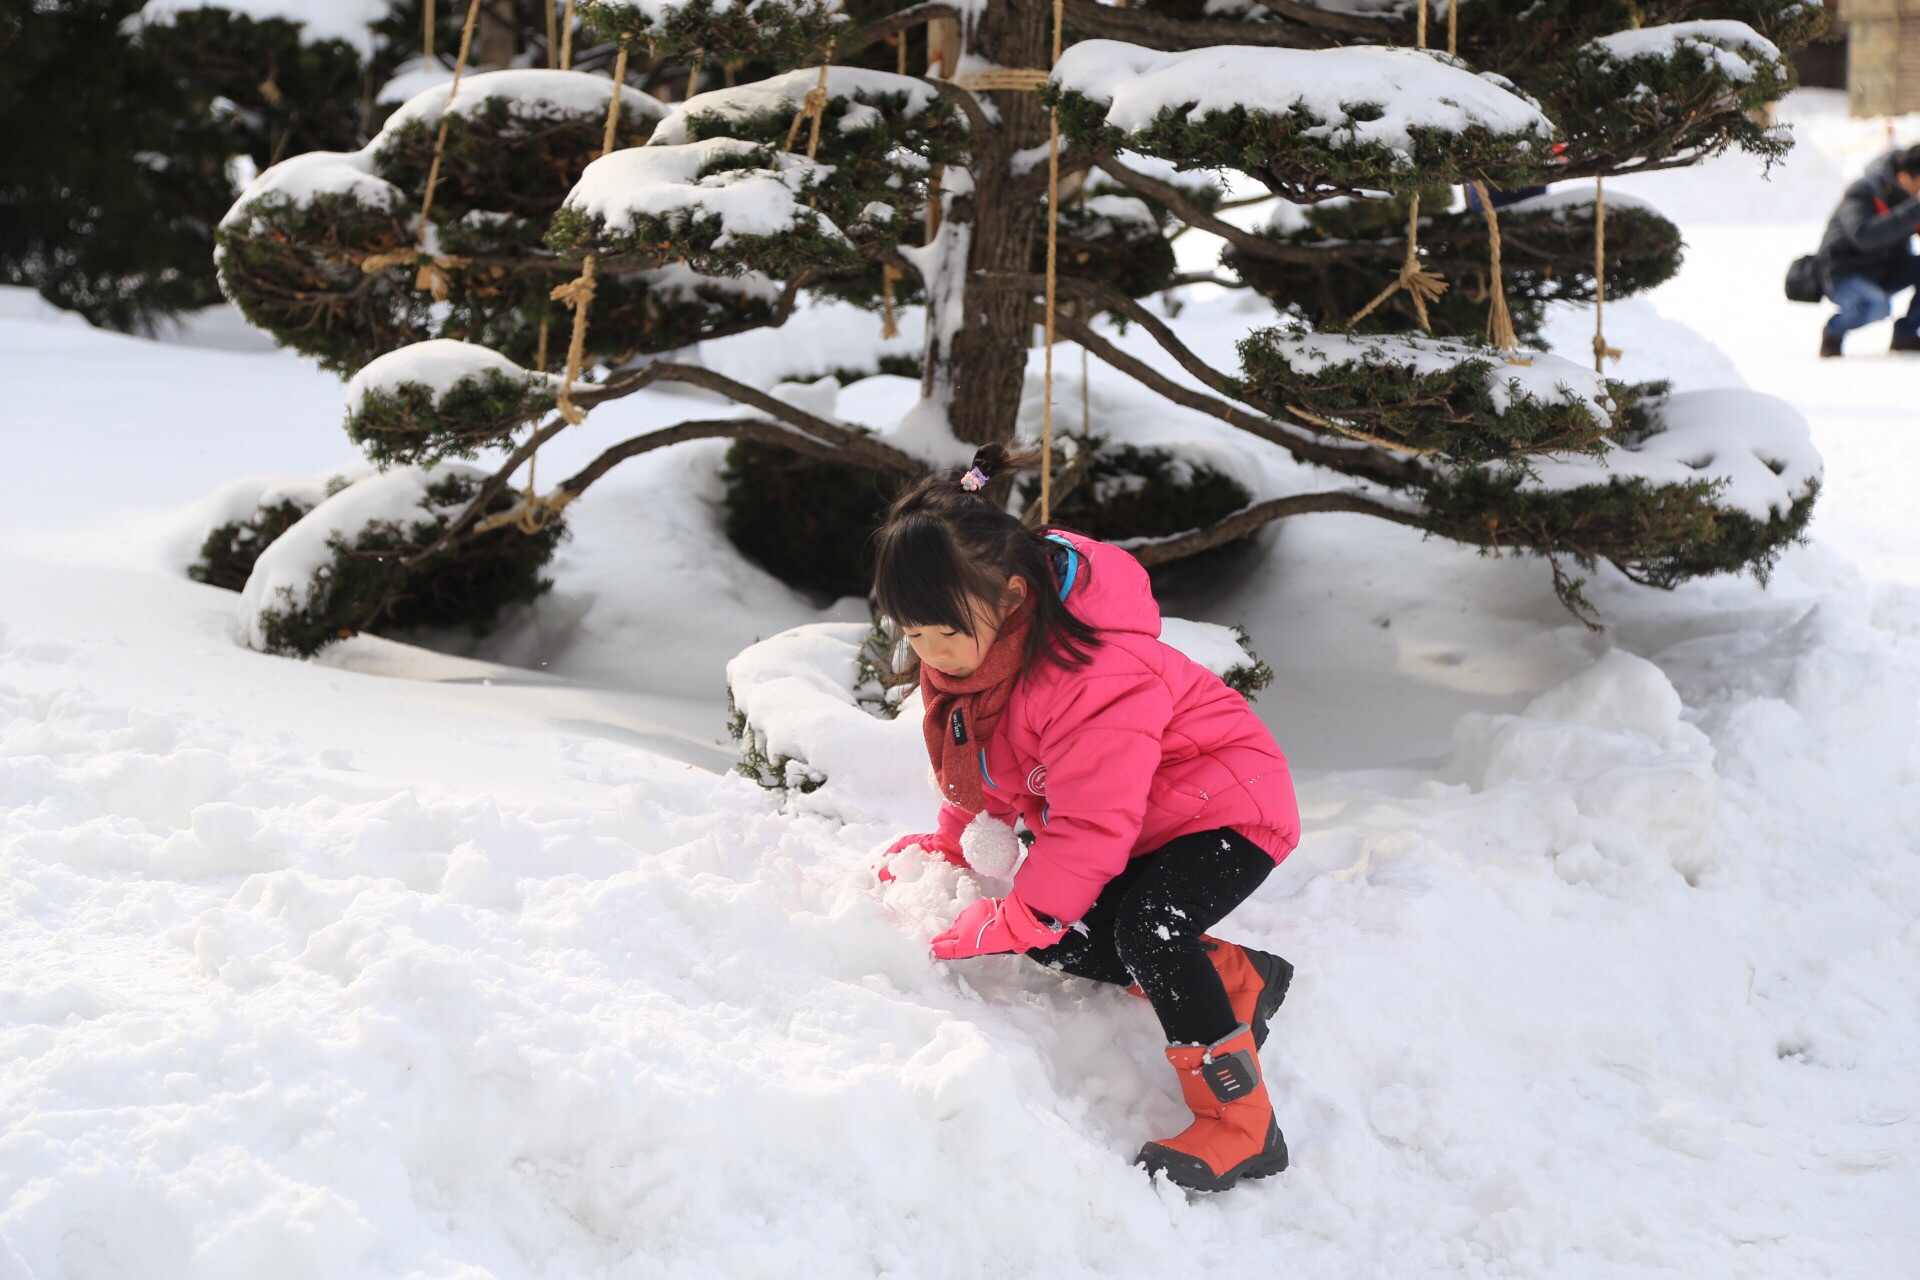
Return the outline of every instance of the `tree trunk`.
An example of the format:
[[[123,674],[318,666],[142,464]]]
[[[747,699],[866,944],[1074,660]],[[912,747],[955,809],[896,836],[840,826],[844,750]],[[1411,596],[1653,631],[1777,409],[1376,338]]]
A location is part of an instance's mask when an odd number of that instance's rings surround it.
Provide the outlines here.
[[[930,327],[927,361],[930,385],[942,385],[949,390],[948,420],[957,439],[974,445],[1009,439],[1019,408],[1031,330],[1024,290],[982,284],[981,273],[1030,273],[1037,236],[1044,233],[1044,209],[1039,202],[1012,202],[1004,197],[1016,153],[1036,154],[1044,165],[1048,132],[1046,115],[1032,91],[996,91],[982,95],[1000,114],[998,127],[971,139],[973,191],[953,201],[951,220],[964,226],[969,236],[965,278],[939,282],[945,288],[963,290],[963,322],[949,338]],[[998,0],[969,14],[963,35],[968,53],[990,65],[1008,68],[1043,68],[1049,66],[1051,49],[1051,7],[1047,0]]]
[[[477,69],[504,69],[510,66],[518,51],[518,29],[516,24],[502,17],[492,5],[483,4],[477,21],[472,62]]]

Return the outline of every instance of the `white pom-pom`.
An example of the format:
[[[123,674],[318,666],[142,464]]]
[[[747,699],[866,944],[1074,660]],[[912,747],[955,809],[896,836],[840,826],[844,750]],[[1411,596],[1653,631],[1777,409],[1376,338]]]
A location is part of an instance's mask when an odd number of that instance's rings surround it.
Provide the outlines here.
[[[1020,843],[1012,827],[982,812],[976,816],[962,832],[960,839],[961,850],[969,866],[976,872],[984,876],[1003,879],[1011,876],[1022,851]]]

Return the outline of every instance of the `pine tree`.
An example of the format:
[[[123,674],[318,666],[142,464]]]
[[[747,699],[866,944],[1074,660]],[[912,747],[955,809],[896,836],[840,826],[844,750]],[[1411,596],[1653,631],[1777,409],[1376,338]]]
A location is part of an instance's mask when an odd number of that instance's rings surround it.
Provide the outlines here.
[[[1606,561],[1649,585],[1747,568],[1763,575],[1810,517],[1818,465],[1789,429],[1741,434],[1654,388],[1627,386],[1564,358],[1522,348],[1549,300],[1593,298],[1598,205],[1575,192],[1505,206],[1496,274],[1491,221],[1452,198],[1685,166],[1735,147],[1771,160],[1788,140],[1757,120],[1793,83],[1784,53],[1818,31],[1820,6],[1797,0],[1434,0],[1426,14],[1408,0],[1146,0],[1132,7],[1064,0],[1063,54],[1054,66],[1050,0],[900,6],[867,0],[580,0],[579,70],[469,74],[449,110],[443,95],[415,98],[364,149],[300,156],[261,175],[219,229],[222,284],[254,323],[354,380],[347,429],[384,465],[430,465],[496,448],[509,456],[445,535],[447,546],[501,527],[480,517],[539,446],[598,405],[670,380],[728,395],[752,413],[695,419],[623,442],[517,514],[529,530],[628,457],[693,438],[717,438],[898,484],[1015,433],[1030,344],[1043,319],[1049,183],[1060,192],[1057,333],[1160,395],[1246,432],[1341,483],[1261,500],[1206,483],[1215,510],[1183,529],[1135,530],[1140,558],[1160,565],[1242,537],[1273,519],[1326,510],[1367,514],[1481,547],[1546,555],[1568,605],[1582,605],[1573,570]],[[927,308],[922,401],[902,425],[876,430],[827,419],[690,362],[640,358],[787,321],[806,297]],[[1208,367],[1144,297],[1181,283],[1166,241],[1187,226],[1225,238],[1221,281],[1271,298],[1277,314],[1241,341],[1237,371]],[[1679,236],[1671,224],[1635,202],[1607,205],[1608,298],[1656,285],[1678,267]],[[1220,173],[1244,174],[1283,202],[1271,229],[1248,233],[1221,217]],[[1061,448],[1055,510],[1065,512],[1098,460]],[[1148,362],[1114,345],[1097,319],[1138,324],[1165,353]],[[578,383],[563,376],[575,300],[587,307]],[[617,52],[627,73],[616,105],[606,65]],[[424,227],[420,213],[437,147],[440,172]],[[1048,172],[1050,121],[1060,130],[1057,179]],[[1514,337],[1486,322],[1503,297]]]
[[[54,304],[80,312],[95,324],[123,330],[146,330],[177,312],[219,300],[212,262],[212,226],[235,194],[226,170],[231,151],[227,135],[178,80],[140,55],[118,28],[138,5],[130,0],[69,0],[57,5],[13,3],[0,10],[0,203],[0,281],[36,289]]]

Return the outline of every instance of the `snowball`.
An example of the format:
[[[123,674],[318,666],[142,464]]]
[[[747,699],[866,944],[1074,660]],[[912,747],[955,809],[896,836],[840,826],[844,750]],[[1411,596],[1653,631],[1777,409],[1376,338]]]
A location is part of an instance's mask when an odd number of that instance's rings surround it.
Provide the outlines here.
[[[1012,827],[982,812],[975,817],[962,832],[960,839],[962,853],[971,869],[984,876],[1001,879],[1010,878],[1022,852],[1022,847]]]

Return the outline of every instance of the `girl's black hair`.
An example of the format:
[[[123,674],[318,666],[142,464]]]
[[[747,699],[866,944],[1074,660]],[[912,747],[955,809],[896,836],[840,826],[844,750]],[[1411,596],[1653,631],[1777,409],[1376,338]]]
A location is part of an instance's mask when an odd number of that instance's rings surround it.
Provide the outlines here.
[[[1058,545],[1045,540],[1043,530],[1030,528],[980,491],[968,491],[957,477],[927,476],[894,501],[884,525],[876,532],[875,596],[881,612],[903,627],[944,626],[973,637],[976,623],[968,598],[1000,605],[1012,575],[1026,580],[1032,619],[1021,666],[1023,673],[1047,657],[1065,666],[1083,666],[1100,642],[1097,629],[1070,612],[1060,597],[1050,558]],[[988,479],[1033,468],[1038,459],[992,443],[977,450],[971,465]]]

